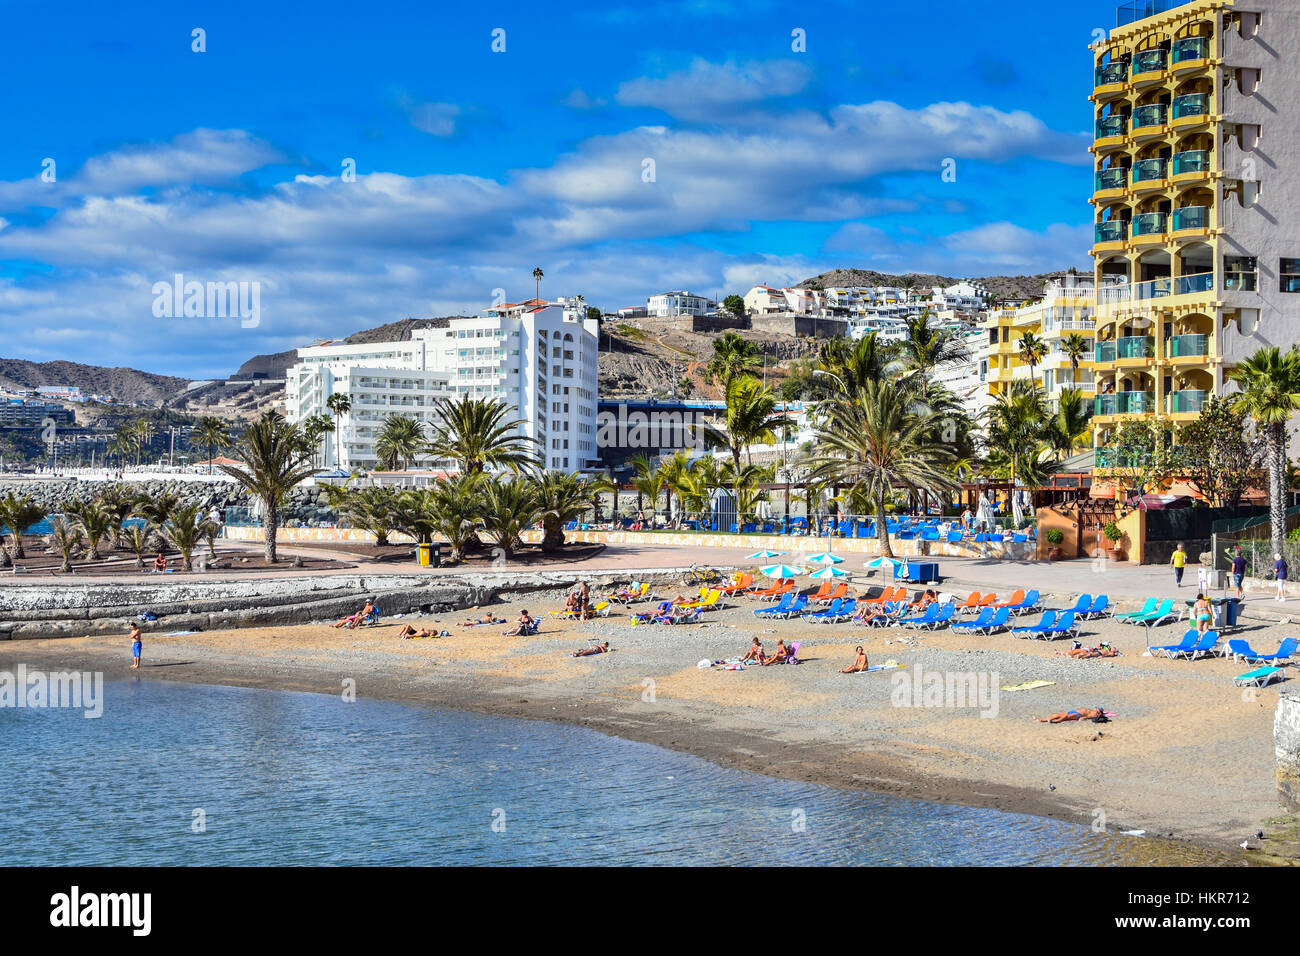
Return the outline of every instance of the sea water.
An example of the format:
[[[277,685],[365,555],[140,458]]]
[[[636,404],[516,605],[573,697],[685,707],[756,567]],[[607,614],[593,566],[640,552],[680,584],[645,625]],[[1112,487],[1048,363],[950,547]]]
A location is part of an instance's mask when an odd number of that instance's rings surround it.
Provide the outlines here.
[[[0,865],[493,864],[762,864],[1119,864],[1223,862],[1199,851],[1030,816],[938,804],[783,780],[720,767],[695,757],[562,724],[485,716],[375,700],[129,678],[105,683],[103,717],[88,720],[79,710],[0,709],[0,738],[6,755],[0,781]]]

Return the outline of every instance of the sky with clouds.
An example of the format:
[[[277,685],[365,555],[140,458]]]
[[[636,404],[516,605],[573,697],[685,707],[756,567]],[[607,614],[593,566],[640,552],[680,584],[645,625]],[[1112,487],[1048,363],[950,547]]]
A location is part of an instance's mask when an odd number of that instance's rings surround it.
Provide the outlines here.
[[[1086,264],[1089,241],[1091,39],[1114,22],[1115,3],[934,0],[788,3],[676,0],[555,5],[358,2],[64,3],[58,6],[10,0],[0,41],[7,121],[0,157],[0,356],[127,366],[192,377],[225,376],[252,354],[291,348],[409,316],[477,313],[502,289],[510,301],[533,294],[532,268],[544,268],[543,294],[577,294],[608,310],[670,288],[725,295],[759,282],[783,285],[836,266],[968,276],[1042,271]],[[261,317],[255,329],[229,318],[155,318],[153,286],[179,273],[192,282],[259,282]],[[203,29],[205,52],[193,51],[195,28]]]

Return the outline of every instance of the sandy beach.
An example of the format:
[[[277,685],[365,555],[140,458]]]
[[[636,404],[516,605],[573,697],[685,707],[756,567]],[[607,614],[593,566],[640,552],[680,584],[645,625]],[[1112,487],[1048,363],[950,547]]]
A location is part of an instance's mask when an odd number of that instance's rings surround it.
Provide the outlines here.
[[[355,681],[356,694],[501,715],[562,721],[687,752],[721,764],[775,776],[1033,814],[1188,842],[1211,851],[1213,863],[1242,859],[1238,845],[1277,813],[1271,729],[1278,685],[1250,694],[1234,687],[1231,677],[1251,668],[1222,658],[1181,661],[1146,656],[1146,629],[1104,620],[1084,624],[1085,645],[1108,641],[1122,652],[1116,659],[1074,660],[1060,655],[1070,641],[1046,642],[995,636],[758,620],[751,612],[758,602],[743,598],[692,626],[632,626],[625,613],[583,622],[544,617],[541,634],[506,638],[502,626],[459,627],[474,612],[402,619],[355,631],[315,624],[182,634],[147,633],[141,678],[340,693],[345,681]],[[107,678],[130,676],[126,635],[12,642],[0,648],[0,666],[101,669]],[[997,693],[993,701],[914,701],[928,706],[900,706],[896,682],[919,673],[970,674],[1000,688],[1037,680],[1053,682],[1034,689]],[[757,633],[770,652],[778,638],[801,641],[801,666],[699,669],[696,662],[739,656]],[[1096,705],[1118,714],[1110,723],[1039,724],[1034,717]],[[1261,622],[1240,629],[1256,648],[1271,649],[1294,628]],[[902,670],[841,675],[860,643],[875,663],[897,660]],[[492,606],[497,616],[513,619],[524,605],[535,613],[560,606],[559,594]],[[447,638],[402,640],[396,634],[404,622],[452,632]],[[577,659],[569,654],[596,639],[610,641],[613,653]],[[1153,643],[1176,643],[1186,625],[1172,624],[1153,631]]]

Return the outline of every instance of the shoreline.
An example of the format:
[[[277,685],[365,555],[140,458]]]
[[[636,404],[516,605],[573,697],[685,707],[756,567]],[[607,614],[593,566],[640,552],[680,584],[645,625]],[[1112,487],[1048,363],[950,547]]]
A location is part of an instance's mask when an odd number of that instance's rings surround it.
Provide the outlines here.
[[[346,661],[333,654],[314,661],[282,661],[270,673],[255,659],[240,660],[204,655],[201,645],[173,638],[166,659],[150,659],[148,646],[139,676],[154,680],[340,695],[343,677],[355,678],[358,695],[411,705],[435,707],[492,716],[563,723],[696,756],[717,765],[779,779],[787,779],[890,796],[1036,816],[1086,826],[1092,823],[1095,801],[1064,787],[1053,792],[993,781],[981,775],[934,771],[926,750],[901,740],[878,741],[871,749],[861,750],[795,733],[755,734],[750,717],[722,714],[701,715],[671,701],[640,702],[640,687],[629,689],[628,698],[617,703],[598,691],[587,697],[539,685],[513,686],[508,680],[484,674],[469,684],[440,677],[437,666],[412,674],[375,672],[373,662]],[[45,642],[22,642],[23,648],[0,645],[0,668],[14,666],[20,659],[30,667],[100,670],[109,679],[136,677],[120,650],[99,647],[97,639],[68,639]],[[1233,843],[1201,834],[1182,834],[1163,828],[1157,833],[1147,824],[1145,836],[1133,839],[1152,841],[1152,855],[1197,856],[1207,865],[1245,865],[1249,860]],[[1112,833],[1142,826],[1117,818],[1107,826]],[[162,647],[157,635],[150,644]]]

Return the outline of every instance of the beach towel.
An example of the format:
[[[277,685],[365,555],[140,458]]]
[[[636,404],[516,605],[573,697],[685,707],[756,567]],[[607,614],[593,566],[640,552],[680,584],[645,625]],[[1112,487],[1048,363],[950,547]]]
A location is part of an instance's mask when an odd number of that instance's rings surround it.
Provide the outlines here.
[[[896,661],[890,660],[883,664],[875,665],[871,665],[864,671],[854,672],[857,673],[871,673],[888,670],[904,668],[902,667],[906,666]]]
[[[1001,688],[1002,691],[1009,692],[1014,692],[1028,690],[1048,686],[1052,686],[1056,683],[1052,681],[1034,680],[1015,685],[1006,685]]]

